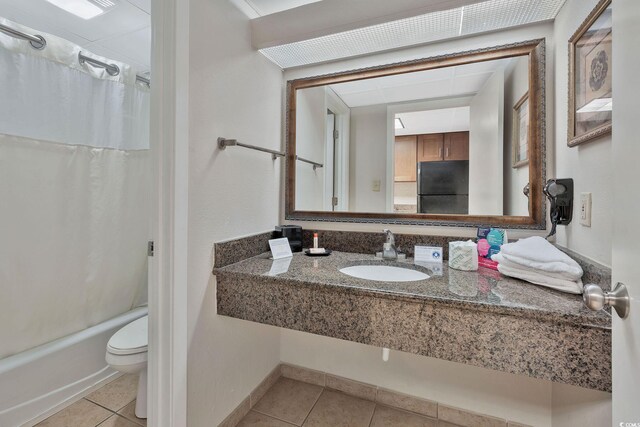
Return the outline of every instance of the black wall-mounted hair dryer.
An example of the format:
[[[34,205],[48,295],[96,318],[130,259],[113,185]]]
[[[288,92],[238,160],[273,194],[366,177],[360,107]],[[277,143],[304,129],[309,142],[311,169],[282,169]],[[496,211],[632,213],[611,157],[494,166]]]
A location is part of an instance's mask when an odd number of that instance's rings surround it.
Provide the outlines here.
[[[573,194],[574,190],[573,179],[549,179],[546,184],[543,190],[550,202],[550,216],[552,227],[547,239],[556,234],[556,225],[566,225],[570,223],[572,219],[573,203]]]

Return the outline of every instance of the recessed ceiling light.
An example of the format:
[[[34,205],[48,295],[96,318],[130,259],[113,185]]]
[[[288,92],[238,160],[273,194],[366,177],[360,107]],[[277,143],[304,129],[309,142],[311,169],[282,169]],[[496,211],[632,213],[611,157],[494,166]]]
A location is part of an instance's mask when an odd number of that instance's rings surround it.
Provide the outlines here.
[[[405,127],[402,121],[399,117],[396,117],[395,120],[395,129],[404,129]]]
[[[115,3],[111,0],[45,0],[48,2],[66,11],[83,19],[88,20],[103,14],[108,10],[115,6]]]

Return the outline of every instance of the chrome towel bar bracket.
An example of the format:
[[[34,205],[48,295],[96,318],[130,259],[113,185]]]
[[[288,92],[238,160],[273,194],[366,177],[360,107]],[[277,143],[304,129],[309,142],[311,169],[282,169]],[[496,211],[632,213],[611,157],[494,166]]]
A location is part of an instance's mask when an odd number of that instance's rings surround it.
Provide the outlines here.
[[[301,157],[296,155],[296,160],[298,160],[313,165],[313,169],[314,171],[318,168],[322,168],[323,166],[323,164],[312,161]]]
[[[272,155],[272,159],[275,160],[279,157],[284,157],[285,153],[279,151],[268,149],[247,144],[241,143],[234,139],[229,139],[221,137],[218,137],[217,142],[220,150],[225,150],[229,146],[238,146],[250,149],[268,153]]]

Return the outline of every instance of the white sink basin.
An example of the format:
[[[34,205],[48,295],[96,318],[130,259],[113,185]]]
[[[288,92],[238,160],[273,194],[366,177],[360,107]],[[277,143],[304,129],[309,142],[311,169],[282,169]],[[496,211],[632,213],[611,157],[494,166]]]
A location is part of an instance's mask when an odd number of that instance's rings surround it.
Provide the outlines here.
[[[343,268],[339,270],[342,273],[357,278],[375,281],[392,282],[407,282],[423,280],[430,277],[426,274],[416,270],[399,267],[382,265],[360,265]]]

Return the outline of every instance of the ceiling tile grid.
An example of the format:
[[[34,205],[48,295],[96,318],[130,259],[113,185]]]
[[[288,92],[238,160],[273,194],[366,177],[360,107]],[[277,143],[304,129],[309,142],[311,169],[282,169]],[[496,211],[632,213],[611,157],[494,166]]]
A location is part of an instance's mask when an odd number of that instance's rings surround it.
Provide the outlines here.
[[[554,19],[566,0],[490,0],[466,6],[427,14],[297,42],[261,49],[260,52],[283,69],[336,60],[422,44],[440,40],[507,28]]]

